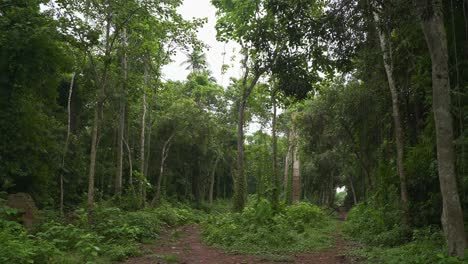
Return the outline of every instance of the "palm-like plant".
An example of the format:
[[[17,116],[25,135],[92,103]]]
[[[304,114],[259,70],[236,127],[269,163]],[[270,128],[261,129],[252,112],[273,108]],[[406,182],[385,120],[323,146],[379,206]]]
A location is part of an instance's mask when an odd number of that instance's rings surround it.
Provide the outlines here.
[[[182,63],[181,65],[187,65],[186,70],[190,70],[193,73],[199,73],[206,69],[207,68],[207,64],[206,55],[201,48],[194,48],[192,52],[186,54],[187,56],[187,60]]]

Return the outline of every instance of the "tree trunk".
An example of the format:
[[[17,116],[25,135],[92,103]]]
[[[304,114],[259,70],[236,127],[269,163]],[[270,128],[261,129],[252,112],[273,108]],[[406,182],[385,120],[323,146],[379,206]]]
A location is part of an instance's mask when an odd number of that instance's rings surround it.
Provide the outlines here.
[[[274,209],[278,209],[279,207],[279,184],[277,168],[277,147],[276,124],[276,116],[277,112],[276,103],[276,91],[274,87],[271,96],[271,100],[273,109],[272,124],[272,150],[273,154],[272,167],[273,186],[272,199],[272,204]]]
[[[244,125],[245,107],[246,102],[244,102],[244,98],[242,98],[239,108],[237,130],[238,137],[237,142],[237,176],[234,183],[234,194],[233,198],[234,206],[234,210],[239,212],[243,210],[246,202],[246,187],[247,183],[244,174],[244,132],[243,127]]]
[[[96,159],[97,147],[97,143],[98,129],[100,121],[99,116],[100,110],[102,107],[102,103],[98,101],[95,107],[94,114],[92,134],[91,150],[90,155],[90,166],[88,182],[88,186],[87,205],[89,210],[92,210],[94,203],[94,192],[95,170]]]
[[[91,148],[90,155],[90,164],[88,182],[88,193],[87,197],[88,217],[88,222],[92,223],[93,219],[92,213],[94,204],[94,202],[95,169],[97,152],[98,136],[98,131],[100,123],[100,115],[103,111],[103,106],[105,93],[105,89],[107,84],[107,76],[108,70],[111,60],[111,46],[110,39],[111,25],[112,13],[110,8],[107,15],[106,31],[105,40],[106,46],[104,59],[105,57],[104,67],[99,83],[100,87],[98,92],[94,114],[92,136]]]
[[[211,173],[210,183],[209,196],[209,205],[211,206],[213,203],[213,198],[214,188],[215,180],[216,170],[219,159],[219,157],[216,157],[214,164],[213,169]]]
[[[460,203],[457,187],[457,181],[455,173],[453,135],[453,122],[450,110],[451,105],[447,40],[443,17],[442,2],[439,0],[428,1],[424,0],[417,0],[418,7],[421,19],[422,27],[426,40],[432,63],[433,107],[436,131],[437,158],[438,162],[438,171],[443,204],[442,223],[448,246],[448,255],[453,256],[464,257],[464,251],[466,242],[465,237],[462,209]]]
[[[238,136],[237,143],[237,176],[234,183],[233,210],[238,212],[242,211],[245,206],[247,198],[247,180],[244,173],[244,133],[245,111],[248,98],[252,90],[258,81],[260,77],[261,73],[257,72],[252,80],[248,86],[247,81],[249,75],[249,71],[246,66],[246,72],[244,73],[244,77],[242,86],[243,92],[242,96],[240,99],[238,117],[237,132]],[[244,65],[247,65],[247,55],[245,60]]]
[[[351,176],[349,176],[348,179],[350,184],[351,192],[352,192],[354,205],[357,205],[357,198],[355,190],[353,181]]]
[[[119,119],[117,137],[117,166],[115,184],[115,195],[120,198],[122,191],[122,186],[123,164],[123,143],[124,139],[125,119],[125,111],[126,105],[124,95],[126,91],[127,78],[128,74],[127,69],[127,60],[126,51],[124,51],[122,57],[122,62],[123,82],[121,88],[120,94],[119,111]],[[122,44],[125,50],[127,42],[126,29],[123,29]]]
[[[399,102],[396,84],[393,74],[393,69],[392,52],[390,44],[387,39],[385,33],[379,28],[380,19],[376,11],[374,11],[374,18],[380,41],[380,45],[383,56],[384,67],[386,72],[387,78],[392,100],[392,113],[394,124],[394,130],[396,143],[397,157],[397,170],[399,175],[400,183],[401,204],[403,211],[403,222],[404,228],[409,234],[410,230],[410,217],[406,175],[404,167],[404,132],[401,123],[401,119],[399,109]]]
[[[134,192],[133,183],[133,170],[132,155],[131,150],[127,142],[124,137],[123,141],[126,147],[128,154],[129,172],[129,183],[130,187]]]
[[[148,172],[150,160],[151,149],[151,145],[152,127],[152,110],[151,112],[152,106],[153,98],[150,97],[150,100],[148,108],[149,109],[148,114],[148,130],[146,138],[147,138],[146,143],[146,155],[145,153],[146,160],[145,164],[144,175],[148,176]]]
[[[287,141],[288,143],[288,147],[285,159],[284,172],[283,187],[285,196],[285,200],[287,201],[288,185],[289,172],[290,160],[292,149],[292,145],[291,141],[292,137],[291,132],[290,130],[288,133]]]
[[[163,145],[161,156],[160,173],[158,179],[157,178],[156,194],[152,201],[152,206],[154,206],[160,201],[161,191],[161,185],[163,177],[165,160],[167,159],[170,147],[170,143],[174,135],[173,133],[166,141]]]
[[[293,128],[293,133],[292,131],[293,137],[293,168],[292,189],[292,199],[293,203],[295,203],[299,202],[300,194],[300,172],[299,151],[299,144],[298,135],[296,129],[297,128]]]
[[[68,122],[67,123],[67,132],[62,159],[61,167],[60,182],[60,212],[63,216],[64,212],[64,178],[65,162],[65,158],[68,151],[69,140],[71,132],[71,102],[73,90],[75,75],[75,71],[72,75],[69,91],[67,105]]]
[[[146,112],[147,108],[146,103],[146,88],[148,87],[149,83],[149,78],[148,67],[149,66],[145,65],[144,73],[145,79],[145,86],[143,90],[142,105],[142,116],[141,123],[140,146],[140,172],[142,177],[140,185],[140,190],[142,197],[142,205],[145,206],[146,200],[146,175],[144,174],[145,168],[145,139],[146,117]]]

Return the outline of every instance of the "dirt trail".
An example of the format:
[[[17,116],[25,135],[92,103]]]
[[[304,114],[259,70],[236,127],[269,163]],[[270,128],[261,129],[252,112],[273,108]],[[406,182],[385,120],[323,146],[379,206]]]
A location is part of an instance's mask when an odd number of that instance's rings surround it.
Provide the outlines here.
[[[124,263],[131,264],[164,264],[168,263],[197,264],[201,263],[208,264],[256,264],[261,263],[265,264],[269,263],[274,264],[284,263],[311,264],[344,264],[354,263],[358,262],[344,255],[348,251],[348,246],[338,233],[335,238],[335,246],[329,249],[317,252],[309,253],[302,253],[286,256],[269,256],[235,255],[226,253],[222,251],[205,245],[201,242],[200,235],[200,229],[196,224],[175,229],[170,229],[164,232],[156,245],[149,245],[145,246],[145,251],[150,252],[148,255],[129,259]],[[344,220],[345,214],[340,213],[339,220]]]

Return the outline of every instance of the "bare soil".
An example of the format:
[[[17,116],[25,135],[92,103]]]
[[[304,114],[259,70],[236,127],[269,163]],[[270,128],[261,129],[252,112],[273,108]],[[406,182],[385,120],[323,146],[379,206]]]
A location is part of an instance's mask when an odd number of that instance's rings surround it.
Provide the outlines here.
[[[314,264],[348,264],[360,262],[360,259],[354,258],[346,255],[346,252],[350,249],[350,245],[344,241],[338,231],[335,236],[335,246],[329,249],[316,252],[277,256],[259,256],[235,254],[230,254],[218,249],[207,246],[201,242],[200,233],[200,228],[196,225],[183,226],[185,227],[169,229],[164,232],[161,236],[156,245],[145,245],[144,251],[148,254],[141,257],[137,257],[129,259],[124,263],[131,264],[165,264],[169,263],[192,264],[197,264],[201,263],[208,264],[255,264],[260,263],[264,264],[271,263],[277,264],[281,263]],[[339,220],[345,220],[346,214],[340,212]]]

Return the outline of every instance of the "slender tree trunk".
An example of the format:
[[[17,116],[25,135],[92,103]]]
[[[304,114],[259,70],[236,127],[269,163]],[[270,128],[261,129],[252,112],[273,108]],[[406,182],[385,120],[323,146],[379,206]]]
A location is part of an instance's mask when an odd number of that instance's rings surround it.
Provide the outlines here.
[[[464,257],[464,251],[466,243],[465,237],[463,217],[457,186],[457,181],[455,171],[455,157],[453,141],[453,121],[451,113],[450,83],[449,76],[447,38],[444,23],[442,4],[441,0],[434,0],[430,1],[422,0],[417,0],[417,7],[420,14],[422,27],[426,40],[432,63],[433,110],[435,119],[438,171],[443,204],[442,223],[448,246],[448,254],[452,256]]]
[[[146,88],[148,87],[149,83],[149,78],[148,67],[149,66],[145,65],[145,87],[143,92],[142,101],[142,116],[141,123],[140,146],[140,171],[142,178],[142,180],[140,184],[140,190],[142,197],[142,202],[143,206],[145,206],[146,200],[146,175],[144,174],[145,168],[145,140],[146,118],[146,112],[147,108],[146,97]]]
[[[288,133],[287,141],[288,143],[288,147],[285,159],[284,172],[283,187],[286,201],[288,200],[287,197],[288,189],[287,191],[288,184],[289,172],[290,160],[292,149],[292,145],[291,141],[292,137],[291,132],[290,130]]]
[[[125,119],[125,107],[126,109],[125,96],[126,88],[128,72],[127,71],[127,58],[126,51],[124,51],[122,57],[122,62],[123,82],[121,88],[120,94],[119,111],[119,119],[117,135],[117,166],[115,184],[115,195],[120,198],[122,191],[122,186],[123,164],[123,143],[124,139]],[[126,29],[123,29],[122,43],[125,50],[127,44],[127,40]]]
[[[298,135],[296,129],[297,128],[293,128],[293,143],[294,141],[293,150],[293,167],[292,188],[292,199],[293,203],[295,203],[299,202],[300,194],[300,171],[299,150],[299,144]]]
[[[130,187],[134,192],[133,181],[133,169],[132,154],[131,150],[127,142],[124,137],[123,141],[126,147],[128,154],[129,172],[129,183]]]
[[[348,179],[350,184],[351,192],[352,192],[354,205],[357,205],[357,198],[355,190],[353,181],[351,176],[349,176]]]
[[[460,73],[458,57],[457,44],[457,36],[455,28],[455,12],[453,0],[450,0],[451,20],[451,25],[453,40],[453,53],[455,65],[455,71],[456,75],[455,84],[455,88],[457,96],[457,101],[459,136],[462,136],[464,132],[464,117],[462,105],[461,100],[461,96],[463,92],[460,83]],[[457,180],[460,188],[460,192],[462,201],[465,196],[465,188],[463,182],[463,175],[465,175],[465,145],[463,142],[460,147],[460,154],[456,162],[458,166],[457,176]]]
[[[91,148],[90,157],[90,166],[88,182],[88,188],[87,205],[89,210],[92,210],[94,203],[94,193],[95,171],[96,158],[97,148],[97,140],[99,123],[100,123],[99,115],[102,104],[101,102],[97,102],[97,105],[95,106],[93,123]]]
[[[233,199],[234,203],[234,210],[239,212],[243,210],[246,202],[246,193],[247,181],[244,174],[244,129],[244,124],[245,106],[246,102],[244,102],[244,98],[242,98],[239,108],[237,130],[238,137],[237,142],[237,176],[234,183],[234,195]]]
[[[273,158],[272,163],[273,183],[272,204],[274,209],[278,209],[279,207],[279,184],[277,166],[277,147],[276,124],[276,117],[277,113],[276,100],[276,88],[273,88],[273,90],[271,96],[271,100],[273,109],[272,124],[272,150]]]
[[[68,116],[67,127],[67,132],[62,159],[61,167],[60,182],[60,212],[63,216],[64,212],[64,179],[65,161],[66,155],[68,151],[69,140],[71,132],[71,102],[73,90],[75,76],[75,72],[73,72],[71,80],[69,90],[67,105],[67,112]]]
[[[213,196],[214,190],[215,178],[217,166],[219,159],[219,157],[216,157],[214,164],[213,169],[211,173],[210,181],[209,198],[209,205],[211,206],[213,203]]]
[[[148,114],[148,130],[146,138],[147,138],[146,143],[146,155],[145,153],[146,160],[145,164],[144,175],[146,175],[148,178],[148,172],[150,160],[151,143],[152,129],[152,117],[151,112],[152,114],[151,108],[152,110],[152,103],[153,101],[150,97],[150,100],[148,108],[149,109]]]
[[[164,142],[161,154],[161,156],[160,173],[158,179],[157,178],[156,194],[152,201],[152,206],[154,206],[160,201],[161,193],[161,185],[164,174],[164,165],[166,160],[168,156],[169,150],[171,145],[171,141],[175,134],[173,134]]]
[[[105,93],[105,89],[107,84],[107,76],[108,70],[111,60],[111,46],[110,39],[111,25],[112,13],[110,9],[109,10],[107,16],[105,43],[106,43],[104,68],[100,80],[99,85],[100,85],[97,97],[96,104],[94,111],[93,127],[92,132],[92,138],[90,156],[90,164],[88,182],[88,193],[87,197],[88,217],[88,222],[93,223],[93,210],[95,195],[94,191],[95,183],[95,170],[97,151],[98,137],[98,133],[100,122],[100,116],[103,112],[103,105]]]
[[[398,94],[395,80],[393,74],[393,65],[392,50],[384,32],[380,28],[380,19],[376,11],[374,13],[374,18],[379,36],[381,49],[383,56],[384,67],[386,72],[387,78],[392,100],[392,113],[394,124],[394,131],[396,143],[397,157],[397,169],[400,181],[400,189],[402,208],[404,213],[402,221],[403,220],[404,229],[409,233],[410,231],[410,217],[406,175],[404,167],[404,132],[401,123]]]
[[[261,74],[257,72],[248,86],[247,81],[249,75],[249,71],[247,67],[244,74],[243,85],[242,83],[243,94],[240,100],[239,107],[238,117],[237,132],[238,136],[237,143],[237,176],[234,183],[233,209],[238,212],[242,211],[245,206],[247,198],[247,180],[244,173],[244,134],[245,112],[248,97],[256,84]],[[248,57],[246,56],[244,65],[246,65]]]

